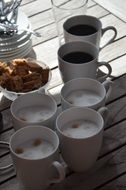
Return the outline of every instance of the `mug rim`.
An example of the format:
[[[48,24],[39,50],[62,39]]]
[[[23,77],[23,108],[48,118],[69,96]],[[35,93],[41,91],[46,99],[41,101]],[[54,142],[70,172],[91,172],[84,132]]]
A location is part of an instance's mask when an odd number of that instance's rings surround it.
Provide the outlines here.
[[[87,4],[88,2],[88,0],[85,0],[84,4],[79,6],[76,8],[71,8],[73,9],[69,8],[64,8],[57,6],[54,2],[54,0],[51,0],[52,6],[56,7],[57,9],[69,11],[67,10],[77,10],[81,8]]]
[[[62,94],[62,93],[64,89],[65,88],[69,86],[71,82],[83,80],[81,81],[86,81],[84,80],[88,81],[86,80],[91,81],[97,83],[100,87],[101,85],[102,90],[103,88],[104,93],[104,97],[101,97],[101,98],[100,102],[98,102],[94,104],[92,104],[90,108],[90,106],[89,107],[90,109],[94,109],[92,108],[91,107],[97,105],[98,104],[103,101],[106,95],[106,91],[104,86],[102,85],[103,84],[98,81],[94,79],[86,77],[82,77],[80,78],[75,78],[66,82],[62,88],[60,92],[61,97],[65,103],[66,103],[71,106],[81,108],[88,108],[88,106],[75,106],[71,103],[65,99],[65,98]]]
[[[85,37],[92,36],[99,32],[99,30],[102,30],[102,22],[100,21],[101,20],[96,17],[91,15],[75,15],[71,17],[66,20],[63,24],[63,28],[66,33],[72,36]],[[100,26],[98,30],[94,33],[93,34],[81,35],[75,35],[67,31],[69,30],[66,30],[66,26],[65,25],[69,23],[72,19],[73,19],[75,18],[79,19],[77,18],[91,18],[92,20],[96,20]],[[89,25],[90,26],[93,26],[91,25],[90,24],[89,22]]]
[[[10,139],[9,146],[10,152],[12,153],[17,157],[23,160],[31,161],[35,162],[33,161],[43,160],[48,158],[52,155],[58,150],[59,146],[59,138],[57,134],[51,129],[43,125],[37,125],[31,126],[27,125],[26,127],[21,128],[18,130],[13,134],[12,135]],[[37,128],[41,130],[41,129],[43,130],[47,130],[54,134],[56,138],[57,144],[54,148],[54,149],[49,155],[45,157],[39,158],[34,159],[20,156],[20,154],[15,153],[15,152],[12,147],[12,143],[11,145],[13,139],[16,135],[22,131],[29,130],[31,129],[29,128],[33,129],[32,128],[36,129]]]
[[[95,55],[95,58],[94,55],[93,55],[89,53],[87,54],[89,54],[94,57],[93,58],[91,61],[90,61],[83,63],[85,62],[77,63],[78,64],[71,62],[66,61],[63,59],[64,58],[60,56],[62,49],[63,48],[66,46],[66,47],[70,44],[79,44],[80,43],[84,45],[85,43],[85,45],[88,44],[88,45],[93,47],[93,50],[94,48],[97,52],[98,54],[99,51],[97,47],[93,44],[91,42],[83,41],[79,40],[81,41],[77,40],[79,41],[74,41],[68,42],[60,46],[57,53],[58,57],[59,60],[64,62],[70,65],[74,65],[74,67],[78,67],[78,65],[82,67],[84,63],[85,64],[88,64],[93,62],[97,60],[98,59]],[[69,53],[73,52],[75,51],[72,51]],[[85,51],[81,51],[84,52],[85,54]],[[63,54],[65,55],[68,53]]]
[[[97,135],[102,131],[104,126],[104,122],[103,118],[100,113],[95,110],[91,108],[85,107],[73,107],[69,108],[60,113],[56,119],[56,128],[59,133],[63,136],[68,139],[76,140],[77,141],[87,140],[91,138],[96,136]],[[58,121],[63,114],[71,111],[72,110],[77,110],[77,109],[85,111],[83,110],[86,110],[91,111],[95,113],[100,119],[101,120],[101,124],[96,133],[92,135],[85,137],[81,137],[77,138],[69,136],[62,132],[62,131],[58,125]]]
[[[79,37],[80,39],[87,38],[87,39],[91,37],[96,35],[97,34],[101,31],[102,33],[102,23],[97,17],[90,15],[77,15],[73,16],[69,18],[63,23],[63,27],[64,33],[68,34],[67,35]],[[93,22],[93,20],[96,21],[98,23],[98,27],[95,26],[89,23],[86,25],[92,26],[97,30],[91,34],[81,35],[73,34],[67,30],[69,30],[69,27],[67,27],[67,23],[68,24],[70,23],[73,18],[74,20],[74,18],[78,19],[79,18],[87,18],[92,19]],[[73,26],[77,26],[78,24],[78,23],[76,24],[71,26],[71,27]],[[84,23],[85,25],[85,22]],[[83,23],[82,24],[83,26]]]
[[[13,108],[16,101],[19,101],[20,98],[27,96],[32,96],[33,94],[34,93],[32,93],[24,94],[15,99],[11,104],[10,109],[12,116],[19,122],[23,123],[24,124],[28,124],[26,125],[32,124],[32,125],[37,123],[38,125],[41,124],[42,121],[44,122],[49,120],[49,119],[53,117],[53,115],[55,115],[57,111],[57,105],[55,99],[50,96],[44,93],[42,93],[37,92],[35,93],[34,94],[37,95],[35,94],[39,95],[38,94],[42,96],[44,96],[42,95],[46,96],[52,100],[55,107],[53,108],[55,109],[53,113],[52,112],[51,116],[44,120],[42,120],[35,122],[37,121],[33,122],[25,121],[20,119],[15,115],[13,110],[15,109]],[[23,108],[26,106],[22,107]]]

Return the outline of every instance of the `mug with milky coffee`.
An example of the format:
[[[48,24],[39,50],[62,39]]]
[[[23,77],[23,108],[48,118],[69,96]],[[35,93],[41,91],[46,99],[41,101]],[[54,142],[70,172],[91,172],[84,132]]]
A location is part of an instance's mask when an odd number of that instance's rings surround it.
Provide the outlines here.
[[[20,96],[12,102],[10,109],[11,111],[12,119],[12,123],[15,130],[15,131],[19,129],[28,125],[33,125],[37,124],[40,125],[44,125],[52,129],[56,128],[55,127],[55,121],[57,114],[57,105],[55,101],[52,96],[48,95],[48,94],[36,92],[37,93],[31,93]]]
[[[57,117],[56,124],[57,133],[59,137],[60,141],[60,146],[61,154],[64,160],[70,169],[71,169],[76,172],[83,172],[89,169],[93,166],[97,159],[99,154],[102,143],[103,135],[103,130],[104,122],[102,116],[96,111],[92,109],[88,108],[77,107],[73,107],[64,111]]]
[[[59,144],[59,139],[56,133],[52,130],[46,127],[37,125],[33,125],[35,126],[29,126],[22,128],[17,131],[12,135],[10,140],[9,147],[11,153],[11,157],[13,162],[13,165],[9,165],[2,168],[0,166],[0,170],[5,170],[10,167],[14,167],[16,171],[17,175],[19,181],[20,189],[27,190],[46,190],[52,182],[53,183],[57,183],[63,180],[65,176],[65,172],[64,168],[60,162],[59,161],[59,150],[58,152]],[[4,145],[8,144],[4,142],[0,142],[0,144]]]
[[[74,107],[88,107],[97,110],[104,106],[105,106],[106,101],[108,98],[111,92],[111,81],[107,80],[106,81],[102,83],[94,79],[88,78],[76,78],[65,83],[62,88],[61,91],[60,96],[61,94],[61,102],[62,110],[69,109],[67,108]]]
[[[96,48],[100,48],[100,44],[102,37],[105,33],[109,31],[113,31],[113,34],[102,47],[102,48],[113,42],[117,35],[117,31],[115,27],[113,26],[108,26],[104,28],[103,29],[101,21],[96,17],[87,15],[86,15],[78,15],[71,17],[66,20],[63,25],[64,34],[65,42],[76,41],[87,41],[92,43],[98,47]]]

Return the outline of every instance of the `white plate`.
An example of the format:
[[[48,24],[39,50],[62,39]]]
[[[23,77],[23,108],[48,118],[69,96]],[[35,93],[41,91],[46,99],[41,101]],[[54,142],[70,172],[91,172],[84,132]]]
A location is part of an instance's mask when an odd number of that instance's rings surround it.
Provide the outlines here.
[[[25,45],[31,38],[31,34],[30,33],[27,37],[20,42],[15,43],[17,42],[15,42],[14,46],[13,44],[2,47],[0,45],[0,55],[2,55],[3,53],[3,55],[17,51],[17,50]]]
[[[9,49],[5,51],[0,51],[0,57],[4,56],[8,56],[13,54],[18,53],[24,49],[25,49],[26,46],[30,43],[31,39],[28,39],[26,42],[20,45],[13,49]]]
[[[0,60],[5,61],[9,61],[13,59],[25,57],[31,50],[32,48],[32,40],[29,40],[27,44],[25,44],[25,46],[17,51],[17,52],[4,55],[1,55],[0,53]]]
[[[23,36],[18,40],[13,39],[13,42],[9,43],[11,42],[7,43],[0,43],[0,51],[4,51],[3,52],[8,50],[9,49],[15,49],[16,47],[17,46],[18,46],[24,43],[30,38],[31,38],[31,33],[28,33]]]

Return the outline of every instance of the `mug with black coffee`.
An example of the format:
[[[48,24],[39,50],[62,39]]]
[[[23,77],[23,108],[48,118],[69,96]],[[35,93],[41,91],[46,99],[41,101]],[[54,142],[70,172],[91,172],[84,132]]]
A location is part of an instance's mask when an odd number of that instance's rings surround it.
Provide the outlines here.
[[[101,48],[102,48],[113,42],[117,35],[117,31],[115,27],[113,26],[108,26],[104,28],[102,28],[102,24],[100,20],[97,18],[93,16],[85,15],[78,15],[67,19],[64,23],[63,26],[65,42],[78,41],[78,40],[83,41],[87,41],[92,43],[98,47],[96,48],[100,48],[100,43],[101,39],[104,34],[105,33],[110,30],[114,32],[113,36],[108,40],[107,41]]]
[[[63,45],[58,49],[58,58],[59,68],[61,75],[62,79],[64,83],[68,81],[73,79],[78,78],[86,77],[100,80],[105,79],[111,75],[112,69],[110,65],[108,63],[104,62],[98,62],[99,49],[94,45],[88,42],[80,41],[73,41],[75,42],[70,42]],[[98,78],[98,68],[102,66],[104,66],[107,68],[108,72],[108,74],[106,74],[100,78]]]

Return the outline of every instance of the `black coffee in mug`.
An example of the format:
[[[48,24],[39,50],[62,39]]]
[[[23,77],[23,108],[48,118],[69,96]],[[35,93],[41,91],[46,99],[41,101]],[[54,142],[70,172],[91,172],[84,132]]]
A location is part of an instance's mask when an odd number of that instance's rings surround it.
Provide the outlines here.
[[[68,29],[68,33],[75,35],[82,36],[89,35],[93,34],[97,32],[96,28],[90,25],[83,24],[80,24],[73,26]]]
[[[72,63],[79,64],[89,62],[93,60],[93,56],[85,52],[77,51],[75,52],[71,52],[63,56],[62,59],[67,62]]]

